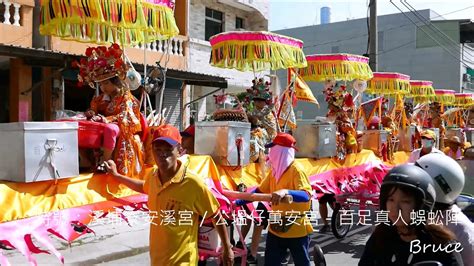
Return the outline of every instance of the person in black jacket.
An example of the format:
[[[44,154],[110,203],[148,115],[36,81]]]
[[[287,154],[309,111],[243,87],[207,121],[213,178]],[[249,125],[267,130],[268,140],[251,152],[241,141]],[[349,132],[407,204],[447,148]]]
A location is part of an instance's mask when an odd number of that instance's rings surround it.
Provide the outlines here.
[[[463,265],[460,253],[462,247],[455,240],[455,235],[444,226],[435,224],[428,215],[433,208],[436,195],[433,181],[427,172],[412,164],[405,164],[393,168],[385,177],[382,183],[380,195],[380,209],[387,212],[388,219],[387,223],[382,223],[377,226],[367,242],[362,256],[358,265],[411,265],[415,263],[426,261],[436,261],[444,265]]]

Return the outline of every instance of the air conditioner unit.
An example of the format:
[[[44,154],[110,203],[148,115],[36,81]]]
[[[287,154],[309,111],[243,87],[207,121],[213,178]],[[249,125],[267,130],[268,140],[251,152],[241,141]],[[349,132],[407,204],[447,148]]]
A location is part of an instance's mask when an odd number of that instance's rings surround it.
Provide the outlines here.
[[[471,75],[466,73],[464,74],[463,75],[463,80],[462,78],[463,82],[470,82],[471,80]]]

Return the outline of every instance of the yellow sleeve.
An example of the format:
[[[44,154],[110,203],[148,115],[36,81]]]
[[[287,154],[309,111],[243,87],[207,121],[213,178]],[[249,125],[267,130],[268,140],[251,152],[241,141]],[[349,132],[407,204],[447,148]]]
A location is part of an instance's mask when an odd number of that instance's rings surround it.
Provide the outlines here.
[[[144,180],[145,182],[143,184],[143,189],[146,194],[149,194],[149,186],[150,188],[149,182],[150,184],[149,178],[148,178]]]
[[[155,173],[157,170],[157,168],[155,167],[150,167],[152,168],[148,168],[144,169],[140,172],[139,179],[144,181],[143,188],[144,192],[148,195],[149,191],[151,179],[150,177],[152,177]]]
[[[195,178],[197,186],[196,192],[199,192],[195,201],[194,209],[196,213],[205,219],[209,218],[216,214],[219,209],[219,204],[217,200],[210,190],[206,186],[202,181],[197,178]]]
[[[296,167],[295,166],[294,175],[293,182],[294,182],[293,186],[295,190],[300,190],[305,191],[309,193],[309,195],[312,195],[313,190],[312,189],[309,179],[305,172],[300,169]]]

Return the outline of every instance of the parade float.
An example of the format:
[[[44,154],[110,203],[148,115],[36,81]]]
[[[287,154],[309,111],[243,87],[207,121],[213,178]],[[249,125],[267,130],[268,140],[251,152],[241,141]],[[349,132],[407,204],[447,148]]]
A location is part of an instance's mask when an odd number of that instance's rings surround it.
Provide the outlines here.
[[[405,128],[401,128],[398,136],[400,141],[399,150],[407,151],[408,152],[418,148],[420,148],[420,142],[421,138],[420,134],[423,126],[423,122],[426,117],[429,104],[435,95],[435,91],[433,87],[433,83],[431,81],[419,80],[410,80],[410,90],[404,102],[405,108],[405,114],[407,118],[407,122]],[[414,114],[416,109],[416,116]]]
[[[356,108],[354,98],[360,102],[362,97],[361,93],[366,89],[366,81],[372,78],[372,72],[368,64],[368,58],[361,56],[349,54],[317,54],[307,56],[308,66],[300,70],[302,78],[308,81],[320,82],[324,82],[324,89],[325,99],[328,104],[327,123],[318,123],[315,121],[308,122],[322,134],[316,134],[316,139],[322,139],[319,143],[308,141],[308,137],[304,138],[306,136],[307,125],[303,126],[295,132],[296,139],[300,144],[304,143],[305,149],[315,150],[318,156],[312,158],[336,157],[342,161],[347,154],[359,152],[356,129],[350,119],[355,119],[354,114]],[[358,93],[356,97],[353,97],[351,91],[347,85],[348,82],[353,84],[354,90]],[[312,143],[308,147],[306,143]],[[307,155],[306,152],[300,155]]]
[[[466,141],[466,134],[470,131],[467,127],[467,123],[466,122],[468,118],[470,108],[474,105],[474,100],[471,93],[454,93],[455,98],[454,101],[449,109],[445,111],[442,117],[445,119],[446,125],[446,139],[450,139],[450,137],[455,136],[459,138],[464,142]]]
[[[270,89],[270,83],[257,75],[264,71],[293,68],[298,68],[306,66],[306,60],[302,50],[303,42],[289,37],[268,32],[238,31],[240,32],[224,32],[211,37],[210,42],[212,48],[210,62],[214,67],[233,69],[240,71],[253,72],[254,78],[251,86],[241,98],[228,94],[216,95],[217,110],[213,114],[213,121],[197,122],[196,127],[198,132],[195,142],[195,150],[197,154],[210,154],[219,165],[238,167],[244,166],[251,162],[250,157],[255,160],[262,156],[264,151],[263,146],[272,139],[280,128],[276,122],[266,125],[260,125],[279,118],[282,110],[287,114],[283,127],[288,123],[291,127],[294,123],[294,113],[292,120],[290,111],[292,95],[286,100],[282,99],[280,104]],[[255,111],[259,111],[259,117],[270,121],[249,121],[247,114],[252,115]],[[222,136],[215,135],[216,131],[229,132],[233,138],[222,143]],[[256,110],[253,101],[256,97],[265,101],[265,106],[260,110]],[[225,102],[232,102],[229,107],[225,108]],[[234,157],[239,160],[228,160]],[[251,131],[251,124],[255,125]],[[282,95],[287,95],[286,90]]]
[[[349,231],[351,226],[343,223],[341,217],[349,212],[351,207],[356,205],[363,210],[368,204],[377,205],[381,180],[388,167],[377,158],[377,165],[371,165],[370,161],[362,162],[368,159],[368,155],[376,157],[371,150],[363,150],[364,147],[359,138],[368,132],[356,133],[357,124],[364,113],[362,102],[362,94],[367,88],[367,81],[374,77],[368,63],[368,57],[348,54],[325,54],[307,56],[308,66],[300,70],[301,76],[307,81],[324,82],[324,92],[326,101],[328,105],[328,112],[326,116],[326,121],[301,121],[295,131],[296,144],[305,152],[298,155],[309,155],[312,159],[306,159],[316,164],[330,158],[331,162],[341,165],[335,170],[311,177],[311,183],[319,198],[325,194],[335,194],[336,203],[331,220],[332,233],[338,238],[343,238]],[[369,113],[367,121],[374,115],[374,111],[366,111]],[[352,83],[353,90],[348,88],[347,83]],[[353,91],[357,92],[356,97],[351,96]]]
[[[37,264],[34,254],[52,252],[62,264],[65,258],[52,243],[51,238],[56,237],[70,243],[83,235],[95,232],[87,225],[95,219],[105,218],[109,213],[116,212],[126,222],[125,211],[147,212],[147,196],[133,191],[119,184],[108,175],[88,172],[80,173],[77,164],[79,142],[88,142],[95,147],[93,135],[84,135],[78,122],[54,122],[54,126],[35,129],[26,122],[20,127],[4,129],[0,126],[0,138],[9,140],[5,147],[14,140],[29,143],[28,148],[14,156],[25,162],[23,172],[3,171],[9,167],[2,168],[0,187],[0,242],[4,247],[13,248],[22,253],[31,264]],[[131,45],[170,37],[177,33],[172,13],[172,1],[143,1],[127,2],[120,11],[108,8],[111,1],[87,6],[75,6],[76,2],[52,1],[43,1],[41,33],[78,41],[101,44],[115,42],[121,45]],[[248,162],[250,146],[244,143],[250,139],[250,128],[238,102],[222,97],[217,101],[223,106],[213,117],[224,120],[236,116],[239,121],[208,121],[196,124],[196,151],[204,154],[185,155],[181,159],[191,171],[200,174],[221,203],[221,209],[228,212],[232,211],[232,201],[222,195],[226,191],[236,191],[241,184],[250,189],[259,185],[262,178],[261,164]],[[334,157],[336,133],[334,130],[329,137],[316,132],[322,145],[333,147],[330,154],[315,153],[311,156],[296,159],[310,178],[316,197],[326,194],[336,194],[342,198],[357,194],[360,200],[373,199],[378,190],[378,185],[389,168],[406,160],[403,156],[395,157],[389,162],[381,160],[373,151],[352,146],[344,146],[344,160]],[[211,62],[214,66],[256,72],[260,71],[291,68],[300,69],[305,67],[306,60],[302,51],[302,41],[266,32],[232,32],[216,35],[211,40],[212,49]],[[366,58],[353,55],[336,55],[331,56],[308,58],[309,68],[301,71],[303,77],[309,75],[320,81],[339,81],[350,82],[357,79],[353,87],[359,94],[365,90],[364,82],[372,77]],[[297,99],[315,102],[315,98],[302,83],[296,71],[289,77],[289,85],[275,103],[273,111],[281,130],[289,129],[298,130],[298,123],[291,117],[294,103]],[[357,109],[348,87],[330,91],[328,85],[326,93],[333,106],[331,117],[353,118],[352,113]],[[337,125],[345,136],[350,132],[355,138],[353,125],[345,119],[345,124]],[[216,257],[219,253],[218,247],[214,244],[201,252]],[[0,252],[0,264],[9,265],[7,258]],[[202,145],[217,145],[212,149],[201,151]],[[258,78],[251,90],[262,84]],[[324,125],[322,132],[335,127]],[[7,162],[19,167],[18,160]],[[226,137],[220,143],[222,129]],[[99,211],[103,214],[99,218],[93,215]],[[314,144],[313,151],[318,151],[318,144]],[[215,152],[217,147],[223,148],[222,152]],[[245,256],[245,249],[237,255]],[[73,170],[63,169],[65,164]],[[341,204],[340,209],[346,209],[346,205]],[[341,237],[346,234],[338,229]],[[299,146],[307,141],[301,139]],[[227,110],[226,103],[233,108]],[[151,171],[151,167],[141,171]],[[337,72],[328,72],[331,68]],[[343,100],[341,105],[339,95]]]
[[[404,98],[410,93],[410,76],[399,73],[381,72],[376,72],[373,77],[368,83],[367,93],[376,95],[380,97],[378,103],[380,106],[378,116],[379,123],[371,124],[369,119],[365,120],[369,122],[367,134],[363,141],[364,145],[370,146],[373,151],[384,158],[384,160],[393,160],[395,154],[398,150],[400,141],[398,136],[401,131],[402,135],[411,139],[411,136],[403,131],[407,126],[407,121],[404,103]],[[366,111],[364,116],[368,118]]]
[[[444,112],[447,111],[448,107],[454,104],[455,100],[455,92],[452,90],[445,90],[437,89],[434,96],[429,105],[429,109],[426,120],[423,121],[424,127],[432,129],[437,135],[437,139],[435,145],[439,149],[444,149],[444,140],[446,136],[446,131],[445,120],[443,116]]]

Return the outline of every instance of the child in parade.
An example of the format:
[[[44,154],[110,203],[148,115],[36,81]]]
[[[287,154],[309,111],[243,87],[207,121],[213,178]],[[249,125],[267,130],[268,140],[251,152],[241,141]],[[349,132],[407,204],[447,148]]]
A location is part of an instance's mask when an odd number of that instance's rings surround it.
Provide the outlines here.
[[[464,265],[474,265],[474,225],[456,204],[456,200],[459,196],[464,188],[465,180],[464,172],[460,165],[454,160],[442,154],[429,154],[416,161],[416,165],[420,167],[428,173],[433,179],[436,192],[436,199],[434,207],[434,211],[440,211],[443,217],[454,217],[453,221],[443,224],[455,234],[457,239],[461,243],[462,249],[461,254]]]
[[[148,206],[150,210],[151,221],[150,236],[150,257],[152,265],[198,265],[198,236],[199,218],[206,219],[212,218],[213,223],[223,243],[223,259],[224,265],[233,265],[234,254],[225,225],[217,222],[222,219],[219,209],[219,203],[199,176],[189,171],[186,165],[179,160],[180,154],[181,137],[178,129],[168,124],[157,128],[154,133],[152,145],[156,166],[141,173],[141,180],[128,177],[118,173],[115,163],[111,160],[106,163],[107,171],[119,182],[138,192],[148,194]],[[180,216],[185,213],[190,213],[191,219],[185,224],[180,224]],[[163,216],[166,212],[172,217]]]
[[[463,265],[460,253],[460,244],[456,242],[454,234],[445,227],[430,221],[428,213],[433,209],[436,194],[433,181],[429,174],[419,167],[412,164],[403,164],[395,167],[387,173],[381,185],[380,200],[380,210],[386,213],[387,219],[377,226],[367,242],[362,256],[358,265],[411,265],[415,263],[426,261],[436,261],[444,265]]]
[[[79,68],[79,74],[78,78],[81,83],[85,83],[94,88],[94,83],[98,83],[102,93],[92,99],[89,110],[85,113],[89,120],[104,124],[103,143],[103,156],[102,161],[106,161],[112,159],[116,162],[118,171],[122,174],[127,175],[138,175],[142,168],[144,156],[143,145],[138,134],[142,131],[140,120],[141,116],[139,108],[139,102],[131,93],[125,82],[126,75],[128,68],[127,64],[122,60],[123,51],[116,43],[109,47],[101,46],[94,48],[88,48],[86,51],[87,60],[85,57],[77,64]],[[105,170],[103,163],[99,163],[99,170]]]

